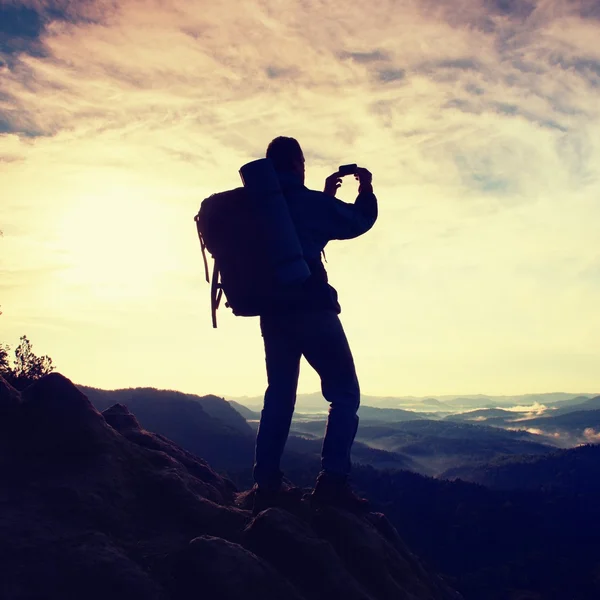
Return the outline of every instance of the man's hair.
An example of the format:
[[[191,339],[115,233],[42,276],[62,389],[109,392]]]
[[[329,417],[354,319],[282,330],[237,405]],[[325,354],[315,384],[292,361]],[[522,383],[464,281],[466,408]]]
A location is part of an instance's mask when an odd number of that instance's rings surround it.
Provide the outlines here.
[[[292,171],[295,161],[301,161],[303,157],[303,153],[299,143],[295,138],[281,136],[272,140],[269,145],[266,152],[266,157],[272,160],[276,171]]]

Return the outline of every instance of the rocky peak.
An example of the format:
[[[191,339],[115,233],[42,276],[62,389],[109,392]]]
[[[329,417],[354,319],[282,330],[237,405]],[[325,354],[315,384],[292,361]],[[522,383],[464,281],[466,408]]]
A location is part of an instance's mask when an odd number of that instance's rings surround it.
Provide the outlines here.
[[[102,414],[105,420],[112,428],[121,433],[132,431],[139,431],[142,429],[134,414],[131,413],[127,407],[121,404],[116,404],[111,407],[103,411]]]
[[[4,484],[0,492],[0,539],[9,541],[0,545],[0,597],[7,600],[54,598],[184,600],[208,596],[211,600],[260,599],[316,600],[341,597],[359,600],[447,600],[461,598],[411,554],[382,514],[359,516],[337,510],[309,509],[300,501],[291,510],[269,509],[253,518],[251,512],[235,504],[241,499],[231,482],[218,474],[204,461],[165,438],[144,430],[125,405],[114,405],[100,414],[69,380],[55,373],[33,384],[20,395],[0,378],[0,476]]]

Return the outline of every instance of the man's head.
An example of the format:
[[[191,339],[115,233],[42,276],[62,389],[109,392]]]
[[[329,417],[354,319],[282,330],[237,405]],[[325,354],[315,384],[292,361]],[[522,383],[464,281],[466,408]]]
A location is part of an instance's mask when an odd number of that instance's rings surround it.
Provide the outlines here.
[[[281,136],[272,140],[269,145],[266,152],[266,157],[272,160],[272,161],[277,172],[291,172],[301,176],[303,183],[305,172],[305,162],[302,150],[297,140],[293,138]]]

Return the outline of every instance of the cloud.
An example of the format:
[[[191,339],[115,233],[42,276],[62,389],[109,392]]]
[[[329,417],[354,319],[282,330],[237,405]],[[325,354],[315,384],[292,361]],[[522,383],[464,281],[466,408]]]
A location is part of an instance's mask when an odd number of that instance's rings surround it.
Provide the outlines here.
[[[44,135],[44,132],[38,129],[37,126],[28,119],[26,114],[22,114],[17,110],[13,109],[9,110],[2,110],[0,107],[0,135],[5,134],[17,134],[29,138],[37,137]]]
[[[523,416],[517,419],[515,419],[511,422],[516,422],[525,421],[532,418],[542,416],[548,410],[547,406],[538,402],[536,402],[532,405],[516,406],[505,409],[511,412],[519,413]]]
[[[491,13],[519,19],[527,19],[535,11],[537,2],[534,0],[485,0],[484,6],[488,7]]]
[[[12,55],[24,52],[36,56],[44,56],[44,49],[40,39],[45,27],[45,21],[41,14],[29,7],[10,4],[0,3],[0,65],[6,61]]]
[[[273,66],[266,66],[266,73],[269,79],[273,79],[288,78],[292,77],[297,73],[296,69],[288,68],[284,68]]]
[[[567,447],[571,445],[571,439],[564,439],[564,435],[559,432],[549,432],[544,430],[540,428],[530,427],[521,428],[513,427],[507,427],[508,430],[513,431],[525,431],[531,434],[536,435],[543,436],[549,438],[554,441],[560,440],[567,443],[563,444]]]
[[[584,433],[584,436],[588,443],[600,443],[600,431],[596,432],[594,428],[586,428],[583,433]]]
[[[591,87],[596,88],[600,87],[600,59],[580,57],[573,59],[562,57],[557,57],[555,60],[555,64],[565,71],[573,71],[582,77]]]
[[[564,3],[566,6],[568,11],[579,16],[583,19],[600,19],[600,7],[596,0],[568,0]],[[554,6],[560,6],[561,4],[560,0],[555,0],[551,4]]]
[[[374,51],[360,52],[351,52],[345,51],[340,53],[340,57],[343,59],[350,59],[355,62],[362,64],[369,64],[374,62],[378,62],[385,61],[389,60],[389,56],[384,52],[380,50],[372,50]]]
[[[466,58],[445,59],[425,64],[416,68],[417,71],[429,72],[433,72],[441,70],[477,71],[481,70],[482,66],[475,58]]]
[[[0,58],[4,58],[14,64],[12,57],[23,53],[38,57],[47,57],[47,52],[42,39],[53,23],[63,21],[74,24],[83,23],[100,22],[101,18],[105,13],[104,8],[106,3],[93,0],[24,0],[20,1],[6,0],[0,0]]]
[[[525,431],[535,435],[546,435],[546,434],[542,429],[538,428],[526,428]]]
[[[385,82],[391,82],[400,81],[406,78],[406,70],[399,68],[391,68],[389,69],[382,69],[377,71],[377,75],[380,81]]]
[[[10,123],[7,118],[6,118],[1,115],[0,116],[0,134],[8,133],[12,133],[12,128]]]

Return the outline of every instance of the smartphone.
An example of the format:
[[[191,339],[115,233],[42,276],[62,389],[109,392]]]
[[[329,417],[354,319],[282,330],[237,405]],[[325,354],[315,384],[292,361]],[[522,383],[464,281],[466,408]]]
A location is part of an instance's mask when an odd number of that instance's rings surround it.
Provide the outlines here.
[[[341,177],[342,176],[351,175],[356,173],[357,169],[357,164],[349,164],[345,165],[341,165],[338,171]]]

